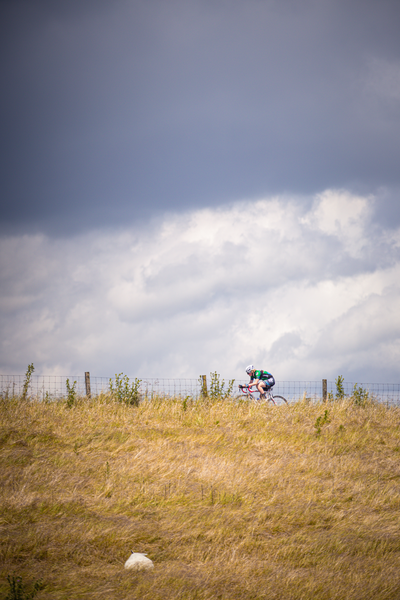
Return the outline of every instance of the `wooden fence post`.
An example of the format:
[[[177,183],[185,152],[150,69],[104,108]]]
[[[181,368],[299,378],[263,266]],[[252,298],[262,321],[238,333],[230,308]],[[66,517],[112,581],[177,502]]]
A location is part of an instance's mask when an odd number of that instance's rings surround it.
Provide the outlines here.
[[[327,400],[327,381],[326,379],[322,379],[322,396],[323,402],[326,402]]]
[[[89,399],[91,397],[91,393],[90,378],[90,372],[85,372],[85,381],[86,395]]]
[[[202,395],[205,399],[208,395],[207,388],[207,384],[206,375],[201,375],[202,383]]]

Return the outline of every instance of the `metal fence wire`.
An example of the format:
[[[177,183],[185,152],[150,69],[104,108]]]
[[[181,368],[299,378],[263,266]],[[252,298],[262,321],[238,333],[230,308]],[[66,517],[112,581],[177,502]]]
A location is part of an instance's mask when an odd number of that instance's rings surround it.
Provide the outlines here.
[[[380,383],[366,383],[342,382],[344,396],[349,397],[358,392],[359,397],[365,394],[372,398],[390,405],[400,405],[400,384]],[[289,402],[293,402],[303,398],[312,401],[317,401],[323,399],[323,380],[317,381],[278,381],[274,387],[273,393],[284,396]],[[327,380],[326,384],[327,400],[337,398],[337,393],[336,382]],[[239,383],[249,383],[241,380]]]
[[[33,375],[30,380],[27,395],[34,398],[43,399],[57,399],[67,396],[67,379],[71,388],[73,385],[77,396],[86,396],[86,376],[39,376]],[[157,396],[170,397],[198,397],[201,393],[201,386],[199,380],[191,379],[140,378],[140,393],[142,397],[153,398]],[[0,375],[0,393],[2,397],[22,396],[24,391],[25,375]],[[110,392],[110,378],[115,388],[115,378],[90,376],[90,390],[92,396],[97,396],[102,393]],[[129,378],[130,385],[134,382],[135,378]]]
[[[67,384],[67,379],[71,388],[73,385],[77,396],[86,396],[86,376],[32,375],[27,391],[27,397],[48,400],[66,397],[68,393]],[[176,397],[190,397],[197,398],[201,395],[203,390],[200,378],[192,379],[139,378],[141,382],[139,391],[142,398],[151,399],[157,397],[171,398]],[[274,393],[282,395],[290,402],[305,398],[311,401],[319,401],[323,396],[323,382],[319,381],[278,381],[274,388]],[[400,405],[400,384],[380,383],[363,383],[343,382],[343,391],[345,396],[351,396],[357,389],[367,393],[372,397],[389,405]],[[25,375],[0,375],[0,394],[2,398],[19,397],[23,395],[25,379]],[[90,376],[90,389],[92,397],[110,391],[110,379],[115,384],[115,378]],[[336,382],[328,381],[326,387],[328,399],[335,398],[337,394]],[[238,384],[248,383],[248,380],[238,380],[234,382],[233,395],[238,394]],[[129,378],[131,384],[135,378]]]

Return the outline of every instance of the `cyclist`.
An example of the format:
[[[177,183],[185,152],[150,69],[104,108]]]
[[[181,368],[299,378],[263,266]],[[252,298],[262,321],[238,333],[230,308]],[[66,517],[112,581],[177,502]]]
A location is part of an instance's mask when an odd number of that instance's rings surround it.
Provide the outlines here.
[[[275,380],[273,376],[268,371],[262,370],[256,370],[254,365],[250,365],[246,368],[246,372],[250,377],[250,381],[248,385],[249,388],[256,386],[260,394],[260,399],[265,399],[265,392],[275,385]]]

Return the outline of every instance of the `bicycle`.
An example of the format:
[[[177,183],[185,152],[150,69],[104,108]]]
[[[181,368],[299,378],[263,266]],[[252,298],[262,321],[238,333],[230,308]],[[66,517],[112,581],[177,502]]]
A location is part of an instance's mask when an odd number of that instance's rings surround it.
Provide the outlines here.
[[[254,394],[258,393],[258,390],[250,388],[248,384],[244,385],[240,385],[238,386],[242,393],[238,398],[246,397],[254,402],[258,403],[262,401],[271,402],[275,405],[279,406],[284,405],[289,403],[283,396],[279,395],[272,395],[272,388],[267,389],[265,392],[265,397],[263,398],[256,397]]]

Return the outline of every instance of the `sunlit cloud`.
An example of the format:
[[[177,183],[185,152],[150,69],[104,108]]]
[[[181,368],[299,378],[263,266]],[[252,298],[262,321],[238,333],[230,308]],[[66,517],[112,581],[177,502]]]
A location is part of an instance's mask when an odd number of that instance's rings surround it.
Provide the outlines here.
[[[238,202],[213,209],[192,210],[184,214],[170,215],[139,230],[98,231],[77,237],[54,240],[44,235],[8,237],[1,239],[1,295],[2,317],[1,371],[20,372],[32,361],[40,373],[83,373],[86,369],[97,375],[109,376],[122,371],[132,376],[193,377],[216,370],[226,377],[242,378],[244,365],[251,361],[273,372],[280,379],[319,379],[343,374],[354,379],[396,379],[399,356],[400,322],[397,309],[400,288],[399,231],[378,226],[372,218],[375,198],[353,195],[345,190],[327,190],[304,204],[291,197],[276,197]]]

